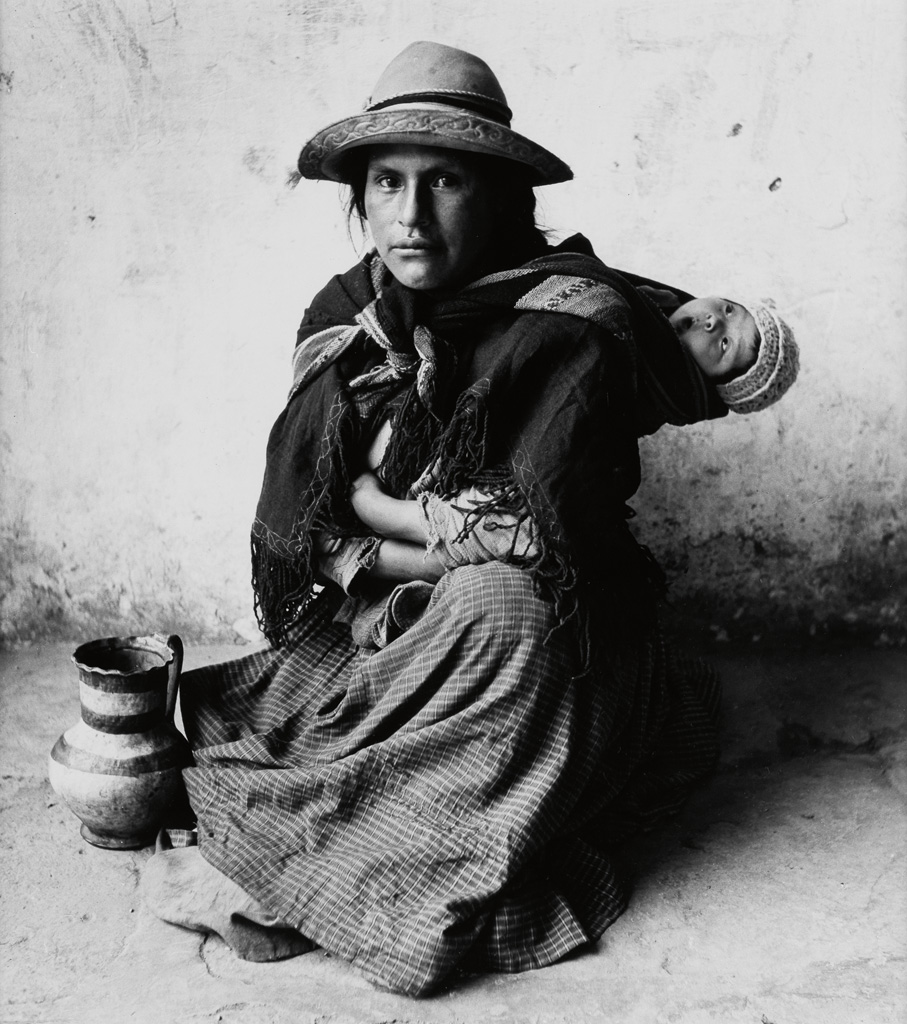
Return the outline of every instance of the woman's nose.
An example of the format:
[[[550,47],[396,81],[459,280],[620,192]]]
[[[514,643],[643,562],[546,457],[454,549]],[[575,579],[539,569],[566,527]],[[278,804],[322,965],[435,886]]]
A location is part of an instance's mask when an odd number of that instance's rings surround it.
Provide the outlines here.
[[[401,226],[409,228],[423,223],[429,218],[425,199],[419,188],[413,187],[404,189],[402,194],[398,214],[398,219]]]

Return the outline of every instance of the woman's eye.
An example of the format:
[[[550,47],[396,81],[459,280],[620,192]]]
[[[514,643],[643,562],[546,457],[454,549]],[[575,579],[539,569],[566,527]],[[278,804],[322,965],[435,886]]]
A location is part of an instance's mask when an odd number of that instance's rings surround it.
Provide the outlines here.
[[[446,188],[455,187],[458,182],[454,175],[444,174],[435,179],[434,184],[436,188]]]

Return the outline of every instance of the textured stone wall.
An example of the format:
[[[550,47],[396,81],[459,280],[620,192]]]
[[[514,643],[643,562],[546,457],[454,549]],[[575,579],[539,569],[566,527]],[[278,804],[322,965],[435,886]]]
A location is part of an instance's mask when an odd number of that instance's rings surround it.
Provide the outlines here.
[[[667,428],[643,443],[645,483],[635,500],[638,530],[672,572],[676,600],[708,612],[717,631],[755,633],[784,623],[818,630],[840,621],[892,638],[903,621],[907,368],[904,319],[905,225],[905,12],[899,0],[859,4],[837,0],[606,0],[559,3],[401,0],[291,3],[277,0],[45,0],[5,4],[0,65],[0,255],[2,259],[0,637],[8,641],[167,629],[192,637],[230,638],[250,609],[247,532],[259,488],[267,430],[283,403],[296,324],[311,293],[355,259],[334,185],[286,186],[301,141],[324,124],[358,108],[387,60],[414,38],[433,38],[479,52],[497,70],[516,114],[515,125],[571,163],[577,180],[542,193],[541,217],[561,235],[583,230],[608,262],[702,292],[774,297],[801,340],[803,371],[795,393],[768,412],[684,430]]]

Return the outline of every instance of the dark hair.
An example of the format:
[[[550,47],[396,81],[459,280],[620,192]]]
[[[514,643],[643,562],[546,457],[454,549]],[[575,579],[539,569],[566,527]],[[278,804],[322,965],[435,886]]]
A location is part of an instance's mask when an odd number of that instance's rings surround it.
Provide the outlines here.
[[[547,247],[546,235],[536,222],[536,196],[529,176],[521,165],[503,158],[457,150],[457,156],[473,165],[492,190],[492,204],[497,220],[494,226],[494,237],[499,240],[500,248],[508,253],[518,253],[527,259],[539,254]],[[350,191],[345,206],[349,223],[355,219],[364,231],[367,226],[365,195],[369,147],[360,147],[349,154],[343,166],[343,172]]]

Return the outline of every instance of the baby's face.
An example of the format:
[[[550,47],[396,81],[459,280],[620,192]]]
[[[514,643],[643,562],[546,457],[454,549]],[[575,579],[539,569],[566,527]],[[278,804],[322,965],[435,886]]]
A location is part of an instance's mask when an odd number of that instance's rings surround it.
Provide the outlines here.
[[[689,352],[705,375],[716,382],[725,382],[742,374],[754,364],[758,350],[758,331],[754,318],[741,304],[715,296],[692,299],[680,307],[669,318],[681,343]]]

